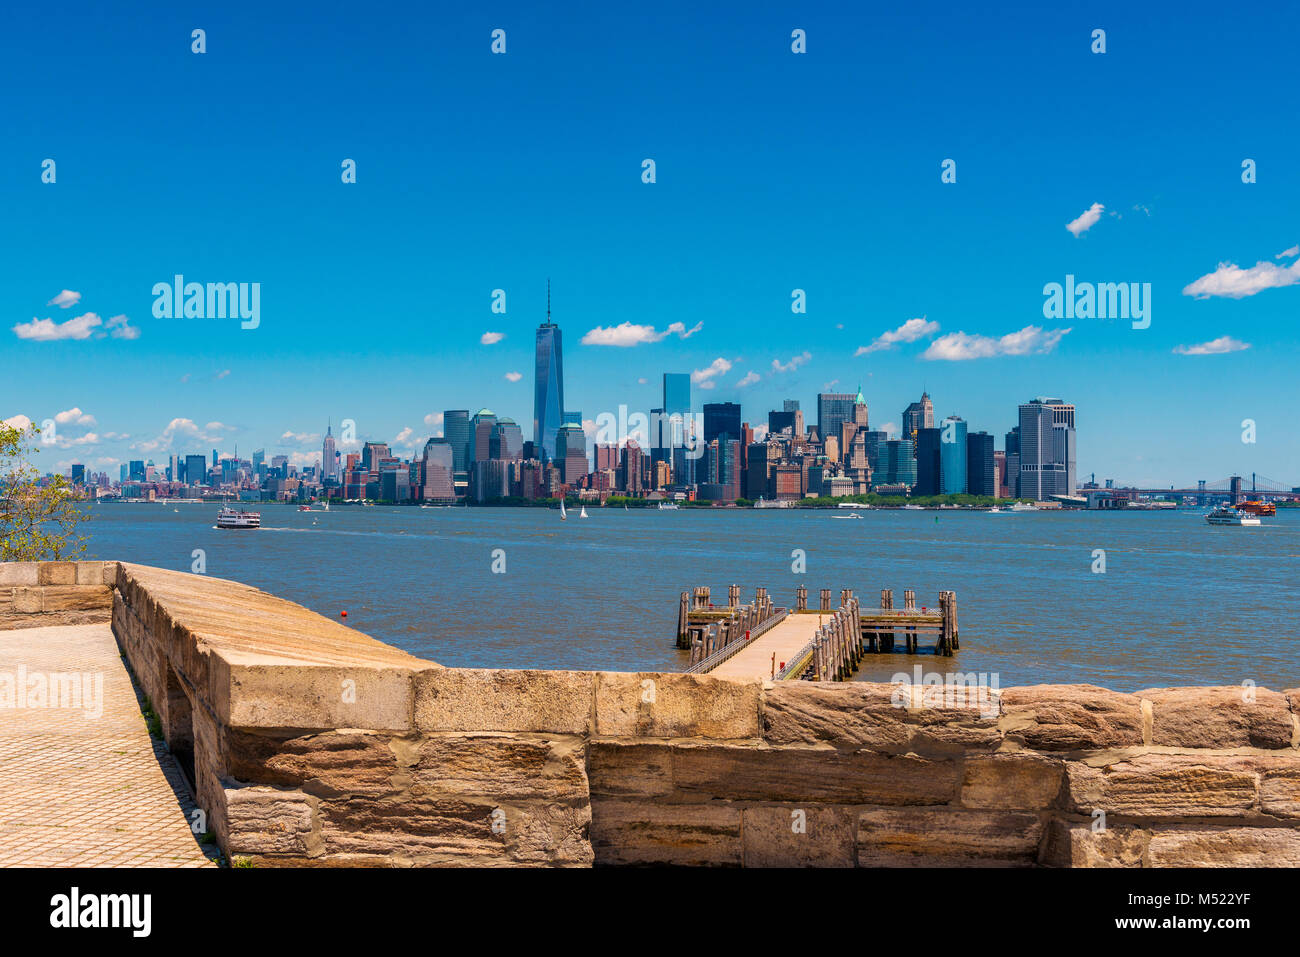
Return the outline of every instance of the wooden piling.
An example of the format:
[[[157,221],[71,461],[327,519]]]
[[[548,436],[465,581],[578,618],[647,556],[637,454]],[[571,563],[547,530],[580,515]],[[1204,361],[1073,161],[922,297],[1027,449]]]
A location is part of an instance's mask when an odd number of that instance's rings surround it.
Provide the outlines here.
[[[808,590],[806,585],[799,585],[796,590],[796,611],[802,612],[807,610],[807,606]]]

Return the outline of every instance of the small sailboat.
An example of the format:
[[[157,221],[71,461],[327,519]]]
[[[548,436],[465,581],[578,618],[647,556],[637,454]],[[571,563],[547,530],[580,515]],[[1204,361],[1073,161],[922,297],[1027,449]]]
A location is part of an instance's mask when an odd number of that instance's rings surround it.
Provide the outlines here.
[[[580,513],[579,518],[584,519],[589,518],[585,510],[585,504],[580,507]]]
[[[560,516],[561,520],[567,520],[567,514],[564,501],[562,498],[560,505]]]

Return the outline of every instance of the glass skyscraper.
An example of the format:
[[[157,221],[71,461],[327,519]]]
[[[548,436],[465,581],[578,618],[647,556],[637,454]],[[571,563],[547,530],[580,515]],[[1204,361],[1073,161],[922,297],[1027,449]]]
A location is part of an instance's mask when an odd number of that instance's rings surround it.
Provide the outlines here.
[[[940,466],[940,493],[947,495],[964,494],[967,490],[967,423],[956,416],[949,416],[940,425],[940,442],[939,446]]]
[[[548,283],[548,305],[546,322],[538,326],[536,337],[534,437],[535,452],[546,460],[557,460],[557,433],[563,423],[564,408],[561,330],[551,320]]]
[[[663,410],[666,415],[671,415],[675,413],[685,414],[691,411],[691,397],[690,378],[689,374],[663,373]]]

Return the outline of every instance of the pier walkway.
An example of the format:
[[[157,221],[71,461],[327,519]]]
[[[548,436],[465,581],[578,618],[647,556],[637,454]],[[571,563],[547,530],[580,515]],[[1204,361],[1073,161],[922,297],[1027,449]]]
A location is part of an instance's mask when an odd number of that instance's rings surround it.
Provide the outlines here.
[[[824,620],[830,615],[794,614],[787,617],[710,671],[713,676],[734,678],[771,677],[778,672],[811,642]],[[775,669],[773,665],[773,655],[775,655]]]
[[[189,816],[195,809],[180,770],[163,743],[150,736],[134,687],[108,622],[98,624],[46,626],[0,631],[0,867],[103,866],[148,866],[191,867],[214,866],[191,831]]]

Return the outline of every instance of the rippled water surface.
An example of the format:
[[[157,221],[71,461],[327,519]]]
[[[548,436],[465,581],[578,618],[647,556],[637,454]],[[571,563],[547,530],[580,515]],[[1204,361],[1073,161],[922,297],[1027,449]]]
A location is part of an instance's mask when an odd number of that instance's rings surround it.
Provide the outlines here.
[[[1277,689],[1300,686],[1300,512],[1283,510],[1254,528],[1211,527],[1200,513],[868,511],[855,521],[839,511],[733,509],[661,511],[590,508],[587,520],[540,509],[335,508],[329,512],[297,512],[294,506],[263,504],[261,531],[216,531],[214,505],[101,504],[93,508],[88,554],[189,571],[194,549],[205,550],[208,575],[244,581],[335,618],[346,609],[348,624],[423,657],[456,666],[625,670],[680,670],[687,656],[673,647],[679,593],[705,583],[725,602],[726,584],[766,585],[777,604],[793,604],[794,588],[851,587],[868,603],[885,587],[916,590],[918,605],[935,605],[941,588],[957,592],[962,649],[954,659],[893,655],[871,658],[861,677],[880,681],[919,662],[929,669],[995,673],[1002,686],[1048,682],[1089,682],[1125,690],[1172,684],[1234,684],[1246,679]],[[791,573],[794,549],[807,553],[806,575]],[[495,549],[504,549],[505,574],[491,572]],[[1106,572],[1093,574],[1095,549],[1105,550]]]

